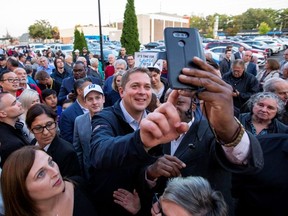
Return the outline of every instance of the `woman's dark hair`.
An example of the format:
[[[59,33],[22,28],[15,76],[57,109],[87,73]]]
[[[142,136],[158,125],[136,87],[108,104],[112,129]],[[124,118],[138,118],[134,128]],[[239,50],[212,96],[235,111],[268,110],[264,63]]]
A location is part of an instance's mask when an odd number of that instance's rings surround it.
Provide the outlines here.
[[[34,105],[28,109],[26,117],[26,124],[29,129],[31,129],[31,126],[36,117],[40,116],[41,114],[45,114],[49,117],[50,117],[56,121],[57,121],[57,114],[52,108],[47,106],[48,105],[42,104],[36,104]]]
[[[35,216],[40,215],[34,201],[31,198],[28,192],[26,184],[26,179],[33,165],[35,158],[36,150],[42,150],[36,146],[26,146],[13,152],[4,163],[3,169],[1,177],[1,184],[4,203],[5,209],[5,216]]]

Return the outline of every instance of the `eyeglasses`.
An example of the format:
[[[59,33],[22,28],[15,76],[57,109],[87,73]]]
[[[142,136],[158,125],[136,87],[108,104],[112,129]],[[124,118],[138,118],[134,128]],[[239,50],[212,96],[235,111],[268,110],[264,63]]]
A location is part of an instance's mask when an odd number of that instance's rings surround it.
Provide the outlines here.
[[[154,195],[152,201],[152,209],[154,213],[154,214],[158,215],[156,214],[161,214],[163,216],[167,216],[163,213],[160,201],[158,197],[159,195],[158,193],[154,193]]]
[[[9,79],[4,79],[0,81],[8,81],[10,83],[18,82],[21,81],[17,78],[7,78]]]
[[[76,70],[78,69],[73,69],[73,72],[76,73],[80,73],[84,71],[85,70],[81,69]]]
[[[49,131],[56,128],[56,122],[47,122],[47,123],[45,126],[41,126],[39,125],[35,127],[32,129],[31,130],[34,134],[38,134],[43,132],[44,131],[44,127],[45,128]]]

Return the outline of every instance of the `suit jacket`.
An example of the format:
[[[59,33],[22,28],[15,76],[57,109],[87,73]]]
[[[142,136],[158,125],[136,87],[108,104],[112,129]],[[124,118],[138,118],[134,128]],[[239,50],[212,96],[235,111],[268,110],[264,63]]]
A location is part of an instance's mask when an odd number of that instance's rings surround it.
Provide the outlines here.
[[[242,56],[241,56],[239,51],[235,53],[234,54],[235,61],[237,59],[242,59],[243,54],[242,52]]]
[[[85,114],[78,116],[75,120],[74,128],[73,141],[73,145],[75,150],[77,154],[83,176],[85,176],[87,180],[88,178],[89,180],[89,175],[90,161],[89,157],[90,149],[90,144],[92,129],[90,114],[91,113],[85,113]]]
[[[249,215],[261,215],[265,216],[271,215],[284,216],[288,215],[288,201],[287,196],[288,192],[288,188],[287,184],[288,180],[288,135],[279,133],[277,134],[268,134],[257,137],[262,147],[264,158],[264,166],[261,171],[254,175],[233,175],[233,196],[238,199],[238,204],[236,207],[236,216]]]
[[[73,142],[74,123],[74,122],[76,118],[77,117],[83,114],[85,114],[77,101],[77,100],[65,110],[61,113],[59,128],[60,126],[60,133],[61,137],[72,144]]]
[[[247,66],[246,72],[249,73],[253,74],[255,77],[257,74],[257,68],[255,63],[251,62],[249,62]]]
[[[58,101],[61,105],[65,99],[67,95],[73,90],[74,90],[74,86],[75,80],[73,76],[72,77],[68,77],[62,80],[62,84],[60,88],[60,91],[58,95]],[[96,77],[86,76],[90,78],[93,84],[97,84],[101,86],[102,86],[102,81]]]
[[[60,172],[63,177],[67,177],[72,176],[81,175],[80,166],[78,160],[77,155],[72,145],[66,141],[62,139],[56,135],[49,147],[47,151],[47,155],[48,153],[58,165],[59,167]]]
[[[255,173],[263,167],[263,157],[260,145],[256,138],[252,135],[248,133],[251,145],[250,155],[247,166],[241,166],[233,164],[227,159],[223,150],[220,144],[216,143],[214,136],[208,124],[207,120],[201,120],[193,123],[179,145],[174,155],[185,163],[186,167],[181,170],[182,177],[191,176],[201,176],[207,179],[210,183],[213,189],[221,191],[229,207],[231,212],[233,212],[233,204],[231,192],[231,173],[243,173],[248,174]],[[171,149],[171,144],[163,145],[163,152],[170,155]],[[160,179],[160,186],[157,190],[163,190],[166,185],[167,179]]]
[[[0,122],[0,144],[1,142],[0,149],[0,153],[1,161],[0,165],[2,169],[4,163],[10,154],[16,150],[20,149],[22,147],[30,144],[26,139],[22,133],[20,129],[17,129],[8,124],[4,123],[5,122]]]

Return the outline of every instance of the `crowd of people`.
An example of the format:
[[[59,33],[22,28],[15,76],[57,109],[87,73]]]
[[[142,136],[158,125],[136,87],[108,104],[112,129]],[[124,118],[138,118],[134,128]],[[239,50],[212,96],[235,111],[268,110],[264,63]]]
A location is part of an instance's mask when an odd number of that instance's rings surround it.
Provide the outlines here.
[[[10,54],[4,53],[0,55],[0,130],[1,182],[3,202],[0,206],[0,213],[7,216],[42,215],[86,215],[111,216],[115,215],[174,216],[209,215],[213,216],[272,215],[277,211],[277,216],[288,215],[288,201],[286,197],[288,177],[285,171],[288,164],[286,159],[288,140],[288,49],[284,51],[283,60],[279,62],[274,59],[268,59],[264,69],[259,71],[252,59],[252,52],[239,48],[239,53],[231,54],[231,47],[227,47],[219,66],[208,54],[206,63],[195,56],[192,61],[198,68],[183,68],[178,78],[181,83],[196,86],[194,91],[171,89],[168,78],[170,72],[167,68],[168,61],[163,60],[163,69],[156,66],[145,68],[135,65],[134,55],[127,55],[123,46],[117,58],[111,53],[103,71],[99,59],[84,47],[81,51],[75,49],[74,56],[52,55],[49,49],[42,55],[36,55],[30,50]],[[269,203],[269,198],[275,200]]]

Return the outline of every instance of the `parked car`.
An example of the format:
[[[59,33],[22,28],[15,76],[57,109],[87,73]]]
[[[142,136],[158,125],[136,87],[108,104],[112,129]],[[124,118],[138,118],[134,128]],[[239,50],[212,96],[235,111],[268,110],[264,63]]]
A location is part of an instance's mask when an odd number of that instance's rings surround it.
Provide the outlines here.
[[[227,46],[217,46],[219,47],[214,47],[208,50],[218,55],[218,61],[219,63],[219,58],[221,54],[225,53],[226,47]],[[252,53],[252,55],[257,57],[258,58],[257,62],[258,66],[264,66],[266,62],[266,60],[263,55],[255,53]],[[234,47],[232,47],[232,54],[236,53],[238,50],[238,48]]]
[[[116,58],[117,58],[119,54],[120,53],[115,50],[111,49],[103,49],[104,61],[106,64],[108,61],[108,55],[110,54],[114,54]],[[100,56],[101,55],[100,50],[101,49],[89,49],[90,53],[96,54]]]
[[[61,50],[61,51],[65,56],[68,55],[72,55],[72,53],[74,49],[73,50],[74,45],[72,44],[56,44],[54,47],[54,51],[56,52],[60,50]]]
[[[256,53],[264,56],[265,59],[267,59],[267,52],[263,51],[264,50],[255,49],[250,46],[246,44],[241,42],[229,41],[213,41],[215,42],[211,42],[206,45],[205,49],[210,49],[214,47],[221,46],[225,46],[232,45],[233,47],[240,48],[238,47],[243,46],[245,51],[248,50],[249,50],[253,53]]]
[[[147,44],[144,44],[145,48],[148,49],[152,49],[156,47],[160,46],[160,44],[156,42],[151,42]]]
[[[39,52],[42,54],[43,54],[43,50],[47,50],[48,48],[47,46],[41,43],[32,43],[30,44],[29,45],[30,49],[34,52],[36,53]]]
[[[247,44],[253,48],[260,49],[264,49],[267,53],[268,57],[270,57],[270,56],[279,52],[279,48],[274,46],[272,46],[268,44],[263,41],[251,40],[245,40],[247,41],[243,41],[243,43]]]

